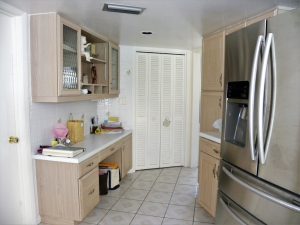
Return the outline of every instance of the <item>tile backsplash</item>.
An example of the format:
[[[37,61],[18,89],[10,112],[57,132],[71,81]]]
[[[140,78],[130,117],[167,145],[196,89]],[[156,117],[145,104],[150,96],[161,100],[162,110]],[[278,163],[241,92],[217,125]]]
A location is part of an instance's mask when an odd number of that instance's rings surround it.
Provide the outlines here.
[[[85,135],[89,134],[90,122],[90,118],[97,115],[97,102],[93,101],[82,101],[84,102],[60,103],[32,103],[31,106],[30,113],[31,135],[32,152],[35,153],[40,145],[48,145],[53,138],[52,131],[53,127],[58,121],[60,119],[62,123],[66,123],[69,118],[70,113],[72,113],[74,119],[80,119],[84,113],[84,125],[85,123],[84,131]]]

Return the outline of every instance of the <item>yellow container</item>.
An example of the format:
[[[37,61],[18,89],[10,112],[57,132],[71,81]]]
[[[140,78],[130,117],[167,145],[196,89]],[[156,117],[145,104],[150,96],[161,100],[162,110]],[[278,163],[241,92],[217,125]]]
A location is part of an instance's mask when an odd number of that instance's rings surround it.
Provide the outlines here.
[[[67,127],[69,132],[68,135],[69,138],[73,144],[84,140],[84,121],[82,120],[69,120],[67,123]]]

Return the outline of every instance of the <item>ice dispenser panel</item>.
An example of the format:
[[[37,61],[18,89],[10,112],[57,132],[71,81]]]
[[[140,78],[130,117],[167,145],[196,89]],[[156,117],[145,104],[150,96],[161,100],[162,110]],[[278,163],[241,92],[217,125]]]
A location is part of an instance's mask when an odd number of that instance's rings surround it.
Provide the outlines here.
[[[248,111],[248,105],[249,85],[249,81],[240,81],[236,82],[229,82],[227,88],[226,114],[225,119],[226,123],[225,132],[225,141],[229,142],[238,146],[245,147],[246,143]]]

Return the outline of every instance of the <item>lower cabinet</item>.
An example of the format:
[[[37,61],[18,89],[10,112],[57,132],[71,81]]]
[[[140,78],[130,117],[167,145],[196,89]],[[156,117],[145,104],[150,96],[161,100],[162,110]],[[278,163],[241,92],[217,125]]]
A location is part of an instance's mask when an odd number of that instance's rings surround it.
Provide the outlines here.
[[[218,186],[218,175],[220,159],[212,156],[202,151],[203,149],[202,148],[200,153],[199,170],[199,204],[210,214],[215,218],[217,200]],[[200,149],[202,145],[204,148],[207,147],[207,140],[206,142],[200,141]],[[212,145],[216,144],[210,141]],[[202,144],[206,144],[205,146]]]
[[[131,136],[125,140],[122,149],[122,178],[127,175],[127,174],[132,167],[132,140]]]
[[[108,158],[119,163],[121,169],[122,177],[124,177],[132,167],[132,136],[129,135],[107,148],[80,163],[72,163],[52,161],[42,160],[36,160],[37,186],[39,206],[39,211],[43,224],[71,225],[78,224],[78,221],[82,221],[94,208],[98,204],[100,199],[99,190],[99,174],[98,163],[106,158]]]

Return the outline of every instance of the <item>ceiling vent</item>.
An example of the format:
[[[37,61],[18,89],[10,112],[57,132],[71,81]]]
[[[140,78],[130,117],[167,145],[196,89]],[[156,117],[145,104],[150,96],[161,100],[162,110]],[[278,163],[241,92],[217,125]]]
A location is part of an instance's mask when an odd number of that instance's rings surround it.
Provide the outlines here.
[[[120,13],[134,14],[138,15],[142,13],[145,9],[145,8],[130,6],[125,5],[121,5],[115,4],[105,3],[103,7],[103,11],[115,12]]]

